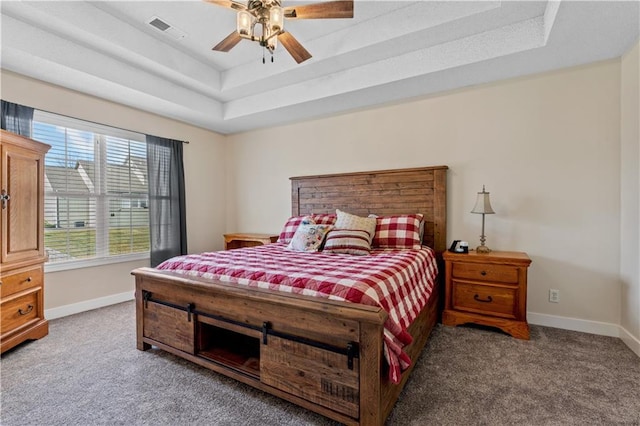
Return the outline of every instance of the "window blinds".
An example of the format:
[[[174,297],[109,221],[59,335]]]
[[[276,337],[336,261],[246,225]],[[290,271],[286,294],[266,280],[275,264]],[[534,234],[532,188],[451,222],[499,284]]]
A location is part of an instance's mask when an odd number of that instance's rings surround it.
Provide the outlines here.
[[[149,251],[148,185],[145,135],[35,110],[33,126],[33,138],[52,146],[45,158],[45,246],[51,263],[118,256]]]

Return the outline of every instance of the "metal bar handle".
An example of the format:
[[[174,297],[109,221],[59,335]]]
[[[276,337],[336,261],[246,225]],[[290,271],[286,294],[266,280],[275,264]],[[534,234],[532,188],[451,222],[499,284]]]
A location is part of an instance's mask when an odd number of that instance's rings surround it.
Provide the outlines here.
[[[33,305],[29,304],[26,310],[22,310],[20,307],[18,310],[19,315],[24,316],[22,315],[26,315],[32,311],[34,307]]]
[[[483,299],[477,294],[474,295],[474,300],[484,303],[491,303],[493,300],[492,296],[488,295],[486,299]]]

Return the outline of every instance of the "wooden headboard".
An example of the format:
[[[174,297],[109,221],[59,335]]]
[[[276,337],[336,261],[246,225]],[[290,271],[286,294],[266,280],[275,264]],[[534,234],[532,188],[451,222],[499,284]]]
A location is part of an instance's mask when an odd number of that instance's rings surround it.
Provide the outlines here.
[[[422,213],[425,220],[425,230],[422,242],[440,253],[446,250],[446,180],[447,165],[430,167],[336,174],[296,177],[290,178],[292,182],[292,216],[316,213],[334,213],[336,208],[359,216]]]

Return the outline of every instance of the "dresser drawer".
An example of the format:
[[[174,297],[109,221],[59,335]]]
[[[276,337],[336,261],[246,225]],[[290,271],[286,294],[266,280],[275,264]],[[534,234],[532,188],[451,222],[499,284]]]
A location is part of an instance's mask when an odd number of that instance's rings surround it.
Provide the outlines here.
[[[42,286],[44,281],[42,276],[44,276],[42,266],[40,265],[30,268],[19,269],[10,272],[2,276],[2,284],[0,287],[0,297],[6,297],[12,294],[32,288]]]
[[[467,279],[490,282],[518,284],[518,268],[515,266],[491,264],[482,264],[458,262],[452,264],[452,278]]]
[[[3,335],[7,332],[16,330],[22,326],[27,324],[39,318],[39,304],[41,296],[41,288],[16,297],[10,297],[2,301],[1,308],[1,321],[0,331]]]
[[[455,281],[453,283],[453,309],[512,319],[516,319],[516,314],[517,288],[492,286]]]

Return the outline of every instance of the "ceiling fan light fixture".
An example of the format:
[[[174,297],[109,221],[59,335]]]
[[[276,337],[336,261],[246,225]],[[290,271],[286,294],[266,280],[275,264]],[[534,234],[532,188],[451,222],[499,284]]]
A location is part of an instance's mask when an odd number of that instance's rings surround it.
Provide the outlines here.
[[[277,47],[277,36],[273,36],[275,37],[270,37],[267,41],[267,49],[272,53],[274,52]]]
[[[271,28],[272,33],[278,32],[282,30],[284,25],[284,16],[283,9],[279,6],[272,6],[269,11],[269,24]]]
[[[237,32],[241,35],[250,36],[251,34],[254,23],[254,16],[249,12],[245,10],[237,12]]]
[[[299,64],[311,58],[311,55],[292,34],[284,30],[284,19],[322,19],[353,18],[353,0],[335,0],[285,7],[281,6],[283,0],[202,0],[206,2],[233,9],[237,12],[236,29],[211,50],[222,52],[228,52],[244,38],[257,43],[272,55],[271,59],[273,63],[273,55],[277,45],[281,44],[295,61]],[[265,59],[263,50],[263,64]]]

